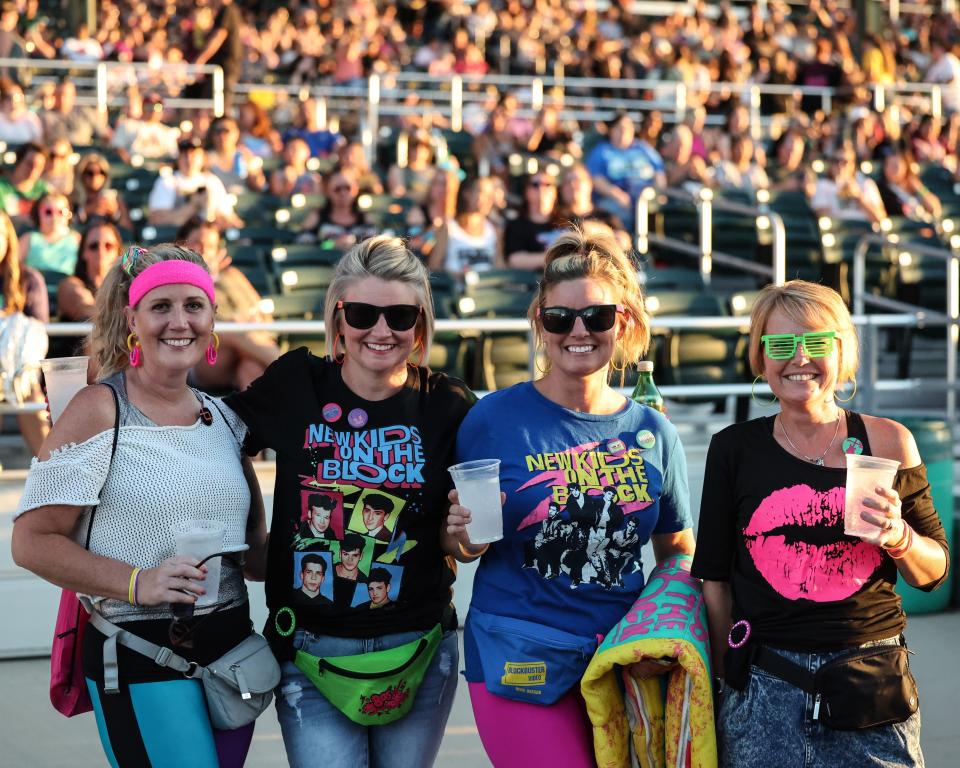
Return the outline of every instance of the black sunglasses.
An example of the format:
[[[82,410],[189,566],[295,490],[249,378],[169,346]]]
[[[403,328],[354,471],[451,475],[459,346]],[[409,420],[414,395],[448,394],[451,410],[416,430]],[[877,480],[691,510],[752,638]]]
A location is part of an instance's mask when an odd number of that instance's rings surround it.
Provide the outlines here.
[[[343,310],[344,318],[348,325],[356,329],[365,330],[373,327],[378,321],[380,316],[383,315],[389,328],[394,331],[407,331],[414,327],[422,311],[421,306],[401,304],[384,306],[379,306],[366,303],[338,301],[336,309]]]
[[[577,316],[582,319],[585,327],[588,331],[597,333],[609,331],[614,326],[618,314],[625,311],[622,304],[610,305],[592,305],[578,310],[562,306],[546,307],[538,310],[538,315],[545,331],[556,334],[567,334],[573,329]]]

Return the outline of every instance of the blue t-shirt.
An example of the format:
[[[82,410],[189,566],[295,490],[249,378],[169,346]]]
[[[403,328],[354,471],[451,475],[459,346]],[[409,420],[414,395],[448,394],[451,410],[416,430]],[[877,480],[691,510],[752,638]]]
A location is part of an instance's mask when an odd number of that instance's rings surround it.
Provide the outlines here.
[[[344,139],[341,134],[323,130],[315,131],[308,131],[304,129],[292,128],[284,132],[282,139],[284,144],[293,138],[303,139],[307,144],[313,157],[325,157],[335,151]]]
[[[607,633],[627,612],[645,584],[639,554],[651,535],[677,532],[692,526],[685,456],[674,426],[659,412],[630,401],[620,412],[609,415],[584,414],[565,409],[541,395],[530,382],[489,394],[474,406],[459,428],[456,452],[458,461],[500,457],[500,485],[505,494],[503,539],[491,545],[483,556],[475,577],[471,605],[484,612],[528,620],[585,637]],[[467,680],[483,680],[468,622],[465,639]]]
[[[655,149],[642,142],[635,142],[628,147],[623,149],[616,147],[606,140],[593,148],[586,161],[586,167],[592,176],[599,176],[606,179],[615,186],[629,193],[633,198],[637,198],[642,190],[654,184],[656,175],[664,170],[664,162]]]

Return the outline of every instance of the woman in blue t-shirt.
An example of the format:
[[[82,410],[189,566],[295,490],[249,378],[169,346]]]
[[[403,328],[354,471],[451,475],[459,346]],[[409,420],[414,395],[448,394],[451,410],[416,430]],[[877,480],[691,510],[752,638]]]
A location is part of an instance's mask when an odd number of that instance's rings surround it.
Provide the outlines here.
[[[536,765],[594,766],[592,738],[578,684],[600,634],[605,634],[629,610],[642,589],[641,547],[651,540],[657,560],[693,550],[685,458],[675,428],[658,412],[630,401],[608,384],[616,367],[637,362],[647,351],[650,336],[648,318],[633,266],[610,234],[571,231],[559,237],[546,253],[544,278],[528,313],[547,369],[542,378],[487,395],[469,412],[457,435],[457,460],[500,458],[500,484],[504,494],[504,538],[492,545],[471,546],[464,526],[471,516],[452,491],[447,533],[456,537],[462,554],[483,555],[475,580],[465,634],[466,673],[478,729],[488,755],[496,767]]]

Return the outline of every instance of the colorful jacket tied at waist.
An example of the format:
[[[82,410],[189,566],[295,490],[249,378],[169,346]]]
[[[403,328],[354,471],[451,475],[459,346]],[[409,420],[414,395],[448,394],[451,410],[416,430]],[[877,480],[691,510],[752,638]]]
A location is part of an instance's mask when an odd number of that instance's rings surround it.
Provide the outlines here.
[[[708,625],[700,581],[690,576],[691,556],[673,556],[654,569],[644,590],[627,615],[604,638],[582,679],[581,688],[593,727],[595,752],[599,768],[716,768],[717,752],[711,683]],[[632,664],[645,659],[664,659],[677,664],[668,674],[641,680],[632,673]]]

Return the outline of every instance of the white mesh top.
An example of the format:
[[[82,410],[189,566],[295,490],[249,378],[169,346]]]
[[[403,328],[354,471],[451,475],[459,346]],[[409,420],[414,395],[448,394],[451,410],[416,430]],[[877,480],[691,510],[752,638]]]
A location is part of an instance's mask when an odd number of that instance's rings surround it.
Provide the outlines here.
[[[246,427],[228,407],[202,393],[196,393],[214,417],[210,427],[198,421],[190,426],[158,426],[128,401],[122,373],[107,380],[117,391],[120,402],[120,429],[116,453],[109,474],[113,427],[79,444],[69,444],[55,450],[47,461],[33,460],[22,498],[13,519],[29,510],[48,505],[65,505],[85,507],[73,533],[74,540],[84,543],[92,505],[100,504],[94,517],[90,551],[146,569],[176,554],[171,524],[190,519],[208,519],[222,523],[226,527],[225,548],[244,544],[251,496],[241,467],[240,453]],[[224,557],[218,603],[195,611],[199,616],[229,601],[238,604],[247,597],[241,569]],[[112,620],[157,619],[171,616],[169,606],[134,607],[123,601],[109,599],[100,602],[100,612]]]

